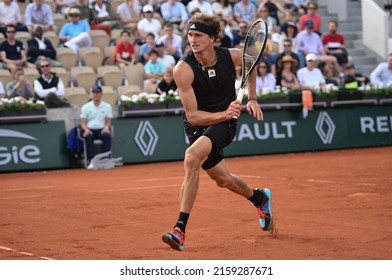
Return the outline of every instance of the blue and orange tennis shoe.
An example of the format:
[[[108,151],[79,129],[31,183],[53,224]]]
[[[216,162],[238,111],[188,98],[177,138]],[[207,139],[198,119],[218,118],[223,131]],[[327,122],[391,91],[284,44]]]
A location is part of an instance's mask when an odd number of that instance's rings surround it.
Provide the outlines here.
[[[271,191],[266,188],[262,190],[258,190],[258,191],[263,192],[268,198],[268,200],[261,206],[256,208],[259,215],[259,220],[260,226],[264,231],[268,231],[271,230],[271,229],[273,222],[271,207],[272,198]]]
[[[162,235],[162,241],[168,244],[171,248],[179,251],[183,251],[184,247],[185,235],[179,228],[173,228],[171,231]]]

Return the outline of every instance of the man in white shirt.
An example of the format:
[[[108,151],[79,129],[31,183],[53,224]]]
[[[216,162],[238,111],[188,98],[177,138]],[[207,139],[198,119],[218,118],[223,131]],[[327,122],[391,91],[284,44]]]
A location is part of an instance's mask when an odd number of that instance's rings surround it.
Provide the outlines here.
[[[192,14],[192,12],[196,9],[198,9],[200,12],[205,13],[212,15],[213,15],[213,12],[211,4],[209,2],[202,0],[191,0],[193,1],[189,2],[187,6],[188,14],[191,18]]]
[[[10,0],[3,0],[0,4],[0,32],[4,34],[6,37],[6,33],[7,25],[11,24],[16,26],[16,31],[28,31],[28,28],[21,22],[23,22],[19,7],[17,3]]]
[[[156,41],[164,43],[165,53],[171,55],[178,61],[179,59],[182,55],[183,54],[182,49],[182,45],[183,41],[180,35],[174,34],[172,23],[168,22],[164,24],[163,28],[165,35],[162,36]]]
[[[370,76],[371,82],[372,85],[376,87],[385,88],[389,86],[392,82],[392,53],[390,53],[387,58],[387,62],[380,63],[372,72]]]
[[[99,86],[93,86],[92,91],[92,100],[84,105],[81,110],[81,126],[83,130],[83,136],[86,142],[87,160],[90,161],[95,155],[94,139],[99,139],[103,141],[103,153],[107,152],[111,150],[111,133],[110,129],[113,117],[112,112],[112,107],[107,103],[102,100],[102,88]]]
[[[50,7],[48,4],[44,3],[44,0],[34,0],[34,3],[31,3],[27,5],[25,13],[25,25],[29,27],[32,31],[36,25],[41,25],[43,29],[44,32],[50,30],[54,27],[54,22],[52,12]]]
[[[61,78],[57,77],[56,74],[51,72],[51,64],[50,59],[46,58],[42,58],[40,62],[40,69],[42,74],[39,78],[34,81],[34,90],[36,95],[38,99],[44,101],[47,108],[71,107],[64,99],[64,85]]]
[[[308,53],[306,57],[306,64],[307,66],[302,68],[298,70],[297,74],[298,80],[300,84],[302,89],[311,89],[323,87],[325,84],[325,79],[320,69],[314,66],[317,59],[316,55],[312,53]]]

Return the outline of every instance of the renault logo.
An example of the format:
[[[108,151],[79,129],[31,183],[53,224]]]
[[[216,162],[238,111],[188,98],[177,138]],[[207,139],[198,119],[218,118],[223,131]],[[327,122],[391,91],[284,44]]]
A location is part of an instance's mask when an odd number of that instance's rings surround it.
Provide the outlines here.
[[[138,147],[145,157],[146,156],[151,156],[154,152],[157,143],[159,138],[149,121],[141,121],[137,129],[134,139]]]
[[[330,117],[327,112],[320,112],[316,124],[315,129],[318,135],[324,144],[331,144],[334,135],[335,129],[335,125]]]

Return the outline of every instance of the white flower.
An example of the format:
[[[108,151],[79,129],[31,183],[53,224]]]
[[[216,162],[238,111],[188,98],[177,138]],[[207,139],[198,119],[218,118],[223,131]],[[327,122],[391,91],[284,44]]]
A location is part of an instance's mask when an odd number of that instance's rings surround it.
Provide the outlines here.
[[[37,100],[36,103],[37,104],[41,105],[45,105],[45,102],[41,100]]]

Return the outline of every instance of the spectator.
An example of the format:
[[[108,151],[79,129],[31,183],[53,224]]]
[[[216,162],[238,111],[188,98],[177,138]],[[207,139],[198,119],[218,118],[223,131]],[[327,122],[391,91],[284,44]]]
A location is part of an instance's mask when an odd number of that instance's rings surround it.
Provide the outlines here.
[[[294,14],[291,10],[285,10],[283,20],[283,24],[281,24],[280,29],[280,33],[284,32],[285,29],[288,22],[290,22],[294,23],[296,28],[298,29],[296,16]]]
[[[125,0],[124,3],[120,4],[117,8],[116,12],[120,21],[124,25],[126,29],[130,29],[131,33],[135,33],[137,29],[137,24],[140,19],[140,15],[141,11],[142,8],[137,0]]]
[[[62,67],[61,63],[55,60],[57,55],[56,51],[51,42],[51,41],[43,37],[43,27],[40,25],[35,25],[33,29],[33,38],[28,40],[27,45],[28,43],[27,57],[28,55],[28,62],[36,64],[36,68],[40,68],[39,61],[38,57],[46,57],[51,59],[51,65],[55,67]]]
[[[220,15],[222,19],[226,20],[227,23],[230,27],[233,23],[233,10],[232,5],[231,5],[229,0],[217,0],[214,2],[215,1],[211,1],[211,3],[213,11],[215,11],[215,14],[219,13],[222,15]]]
[[[7,26],[10,24],[15,25],[16,31],[28,31],[28,28],[21,22],[23,22],[18,3],[10,0],[3,0],[0,4],[0,32],[4,34],[5,38],[8,35],[6,34]]]
[[[296,69],[297,69],[298,61],[295,59],[290,55],[285,55],[282,59],[278,61],[279,69],[283,69],[280,71],[278,71],[277,82],[280,86],[288,89],[289,90],[295,90],[300,88],[300,86],[297,77],[295,73]]]
[[[239,24],[239,33],[235,34],[233,38],[233,45],[235,48],[239,48],[240,42],[243,42],[245,39],[248,29],[248,23],[245,21],[241,21]]]
[[[307,13],[303,15],[299,18],[299,30],[301,31],[305,29],[306,27],[305,23],[309,20],[313,21],[314,28],[314,32],[315,32],[321,36],[322,19],[320,15],[318,13],[317,15],[318,4],[314,2],[309,2],[307,6]]]
[[[123,30],[121,33],[121,37],[120,42],[116,44],[115,51],[115,55],[114,60],[118,66],[122,69],[126,66],[130,65],[135,63],[135,53],[134,46],[130,41],[130,32],[127,30]]]
[[[80,20],[85,20],[89,23],[90,27],[90,29],[95,30],[101,30],[105,31],[108,35],[108,36],[112,36],[111,35],[112,26],[110,24],[98,23],[94,23],[91,21],[92,15],[91,10],[88,5],[85,4],[85,0],[76,0],[75,4],[70,7],[79,9],[80,13]]]
[[[269,68],[268,68],[271,73],[276,77],[276,67],[277,55],[273,50],[273,44],[271,39],[268,39],[264,50],[261,56],[260,60],[262,61],[266,61],[268,64]]]
[[[392,53],[389,53],[387,58],[387,62],[380,63],[371,73],[370,77],[371,83],[372,85],[377,87],[384,88],[388,87],[392,82]]]
[[[33,98],[33,88],[30,82],[24,78],[24,72],[23,68],[19,67],[17,67],[13,75],[14,80],[8,83],[7,86],[6,92],[7,98],[21,97],[26,100]]]
[[[307,66],[302,68],[298,70],[297,75],[301,88],[306,89],[311,89],[323,87],[325,86],[325,79],[322,73],[319,68],[315,67],[316,59],[317,59],[315,54],[311,53],[309,53],[306,57],[306,64]]]
[[[34,81],[34,88],[36,95],[37,99],[44,101],[47,108],[52,108],[67,107],[71,106],[64,100],[64,86],[63,82],[60,78],[56,76],[56,74],[51,72],[51,61],[47,58],[43,58],[40,63],[40,67],[41,73],[40,77]]]
[[[290,21],[285,23],[281,33],[277,36],[274,36],[276,33],[272,37],[274,41],[278,44],[278,52],[281,53],[285,51],[285,50],[284,43],[285,45],[287,39],[290,40],[290,49],[291,51],[296,53],[298,52],[298,48],[299,46],[297,36],[298,30],[296,25],[294,21]]]
[[[69,15],[70,9],[70,8],[76,4],[76,0],[56,0],[57,8],[58,11],[66,17]]]
[[[267,8],[268,11],[270,16],[275,19],[275,22],[277,26],[280,26],[279,12],[283,14],[285,12],[283,6],[282,8],[281,4],[273,0],[262,0],[260,4],[260,6]]]
[[[262,20],[267,24],[268,29],[268,33],[271,35],[275,33],[275,28],[277,24],[275,19],[271,16],[270,17],[269,12],[267,8],[265,7],[260,5],[257,13]]]
[[[165,54],[173,55],[177,62],[182,55],[182,46],[183,42],[182,37],[176,34],[174,34],[172,23],[168,22],[164,24],[163,29],[165,35],[161,36],[158,40],[158,42],[162,42],[164,45],[165,50]]]
[[[0,80],[0,98],[4,98],[5,97],[5,93],[3,84]]]
[[[80,12],[78,8],[71,8],[69,11],[69,16],[71,20],[63,26],[59,34],[59,39],[65,42],[64,46],[72,49],[74,53],[78,53],[78,49],[81,47],[89,47],[93,44],[91,38],[89,34],[90,28],[89,23],[85,20],[80,20]]]
[[[110,128],[112,124],[112,120],[113,116],[112,112],[112,108],[109,104],[102,100],[102,88],[99,86],[93,86],[92,91],[92,100],[84,105],[81,110],[81,125],[83,132],[83,137],[85,138],[87,157],[88,163],[95,155],[95,151],[94,140],[98,139],[102,140],[103,144],[103,152],[111,151],[111,135]]]
[[[158,84],[162,78],[163,76],[164,69],[164,65],[160,62],[158,60],[158,55],[159,57],[158,51],[153,49],[149,53],[149,60],[145,65],[145,72],[146,78],[144,82],[144,88],[148,88],[152,85]]]
[[[44,32],[53,29],[54,25],[54,22],[52,12],[50,7],[48,4],[44,3],[44,0],[34,0],[34,3],[31,3],[27,5],[25,12],[25,25],[29,27],[31,31],[32,30],[33,30],[35,26],[39,25],[42,26]],[[57,28],[54,29],[57,30]]]
[[[140,62],[143,64],[146,64],[149,58],[149,52],[154,49],[156,49],[155,38],[155,37],[154,33],[148,33],[145,38],[145,43],[142,44],[139,51]]]
[[[106,24],[110,25],[112,29],[122,29],[123,27],[122,23],[116,19],[112,12],[112,8],[109,0],[105,2],[102,0],[95,0],[95,1],[92,6],[91,11],[91,23],[94,24]]]
[[[23,44],[21,41],[15,39],[16,29],[14,25],[11,24],[7,26],[6,32],[7,36],[5,41],[0,44],[0,51],[1,59],[4,63],[4,67],[9,70],[13,73],[17,67],[24,67],[35,68],[35,65],[28,62],[27,59],[26,53],[24,49]]]
[[[188,19],[189,19],[188,13],[184,4],[177,0],[168,0],[168,1],[161,4],[160,9],[162,16],[163,19],[175,25],[175,27],[179,30],[183,30],[186,28]]]
[[[170,54],[166,54],[165,51],[163,42],[158,42],[155,46],[156,51],[157,49],[158,55],[158,61],[162,63],[164,67],[164,69],[171,68],[173,69],[176,63],[176,62],[175,58],[171,55]]]
[[[312,53],[318,56],[316,61],[326,63],[332,63],[339,72],[340,66],[337,61],[336,57],[327,55],[325,52],[320,36],[315,32],[313,32],[313,21],[309,20],[305,22],[306,29],[300,32],[297,37],[299,46],[299,53],[298,53],[300,60],[300,68],[304,63],[304,58],[307,54]]]
[[[137,27],[138,35],[144,40],[146,36],[150,32],[154,34],[155,38],[159,38],[161,31],[162,26],[160,21],[157,19],[153,18],[154,9],[153,9],[152,5],[148,4],[144,6],[143,5],[142,13],[143,11],[144,18],[139,21]]]
[[[256,18],[257,10],[255,5],[248,0],[242,0],[233,5],[233,13],[235,21],[239,23],[245,21],[248,25],[254,22]]]
[[[325,83],[327,84],[331,84],[337,87],[339,87],[339,82],[337,77],[337,73],[336,69],[332,66],[328,64],[327,63],[324,67],[324,73]]]
[[[269,92],[275,90],[276,84],[276,79],[275,77],[270,71],[268,63],[264,61],[261,61],[257,66],[256,88],[256,93],[261,94],[259,93],[264,94]]]
[[[335,20],[331,20],[330,22],[329,20],[329,32],[322,37],[322,41],[326,54],[334,56],[337,60],[340,65],[346,64],[348,61],[348,54],[346,50],[345,44],[345,40],[342,34],[338,33],[337,30],[338,24]]]
[[[190,16],[192,16],[192,14],[196,8],[199,12],[208,14],[213,15],[213,12],[211,4],[207,1],[201,0],[193,0],[189,2],[187,6],[188,14]]]
[[[370,81],[367,77],[356,71],[355,65],[352,63],[346,63],[345,68],[346,72],[344,78],[344,88],[351,89],[353,89],[367,85]]]
[[[177,86],[174,80],[173,75],[173,69],[171,68],[166,68],[163,73],[163,78],[159,83],[156,90],[156,93],[161,94],[165,92],[165,93],[169,93],[170,90],[176,91],[177,90]]]
[[[216,38],[215,43],[216,46],[218,47],[222,47],[231,48],[232,46],[232,41],[230,37],[225,33],[226,20],[222,18],[221,19],[221,27],[218,38]]]
[[[296,13],[298,13],[300,9],[304,9],[306,11],[307,8],[306,8],[310,1],[311,0],[284,0],[285,4],[285,8],[290,10]]]

